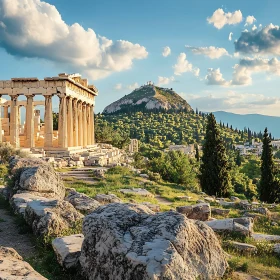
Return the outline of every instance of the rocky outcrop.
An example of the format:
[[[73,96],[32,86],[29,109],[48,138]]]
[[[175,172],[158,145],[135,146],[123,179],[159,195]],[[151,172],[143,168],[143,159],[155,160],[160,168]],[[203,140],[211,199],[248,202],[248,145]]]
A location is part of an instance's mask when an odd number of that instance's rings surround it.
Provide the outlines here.
[[[251,236],[253,232],[253,219],[249,217],[244,217],[240,218],[233,218],[208,221],[204,222],[215,231],[220,232],[227,232],[225,231],[232,232],[237,232],[242,233],[242,234]]]
[[[16,156],[11,158],[9,162],[9,167],[12,174],[15,174],[17,170],[28,167],[37,167],[41,165],[46,164],[46,162],[41,159],[37,158],[20,158]]]
[[[57,259],[60,265],[67,269],[76,268],[79,266],[79,258],[81,253],[81,249],[84,238],[85,237],[81,234],[78,234],[74,235],[62,237],[59,237],[55,238],[52,242],[52,246],[57,256]]]
[[[65,188],[63,182],[58,174],[54,170],[52,166],[48,164],[43,164],[33,167],[27,167],[23,168],[19,176],[19,180],[15,184],[14,191],[18,193],[28,192],[28,193],[47,198],[63,199],[65,195]]]
[[[22,257],[17,253],[14,249],[5,247],[0,247],[0,279],[7,280],[47,280],[47,279],[35,271],[27,262],[23,261]]]
[[[119,199],[116,195],[112,194],[98,194],[93,198],[96,200],[100,203],[102,204],[115,203],[120,203],[122,202],[121,199]]]
[[[206,225],[199,221],[189,220],[185,216],[173,211],[155,214],[148,208],[142,205],[128,204],[110,204],[100,207],[84,218],[83,231],[85,236],[80,261],[83,271],[90,280],[96,279],[119,280],[125,279],[129,280],[168,279],[214,279],[223,275],[227,267],[224,253],[214,232]]]
[[[66,201],[52,200],[35,200],[27,203],[25,213],[25,218],[27,222],[32,228],[33,232],[37,235],[43,235],[58,236],[64,231],[71,227],[75,226],[83,217],[70,203]]]
[[[178,212],[185,215],[190,219],[200,220],[202,221],[206,221],[210,218],[211,214],[211,210],[210,205],[209,203],[200,203],[200,204],[185,206],[177,207],[176,210]]]
[[[67,191],[69,191],[68,195],[65,198],[65,200],[69,202],[79,211],[86,214],[90,213],[98,207],[100,206],[100,203],[98,201],[91,198],[84,194],[78,192],[74,189],[70,189]]]

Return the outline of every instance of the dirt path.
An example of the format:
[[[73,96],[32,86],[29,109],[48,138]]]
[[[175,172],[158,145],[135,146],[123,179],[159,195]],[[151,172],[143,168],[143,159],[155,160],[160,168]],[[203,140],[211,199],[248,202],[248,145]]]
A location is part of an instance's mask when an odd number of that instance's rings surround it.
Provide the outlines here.
[[[167,205],[171,205],[173,203],[168,200],[164,198],[159,195],[155,195],[156,200],[157,199],[159,203]]]
[[[35,247],[33,243],[32,242],[32,235],[30,234],[19,234],[18,226],[17,225],[15,221],[16,218],[10,214],[8,210],[4,209],[2,209],[0,204],[0,246],[9,247],[14,248],[23,258],[27,258],[32,256],[35,255]]]

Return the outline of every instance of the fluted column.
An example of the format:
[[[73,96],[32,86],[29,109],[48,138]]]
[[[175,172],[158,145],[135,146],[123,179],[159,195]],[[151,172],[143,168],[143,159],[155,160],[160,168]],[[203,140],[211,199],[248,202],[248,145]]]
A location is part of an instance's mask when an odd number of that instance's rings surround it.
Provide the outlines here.
[[[94,145],[95,143],[95,130],[94,115],[94,107],[92,104],[90,107],[91,126],[91,145]]]
[[[5,105],[7,106],[4,106],[4,114],[3,118],[8,118],[9,117],[8,110],[9,106]]]
[[[72,97],[67,97],[66,101],[67,105],[67,131],[68,143],[68,147],[73,147],[73,115],[72,100],[73,102]]]
[[[53,147],[53,122],[52,103],[52,95],[46,95],[45,98],[45,107],[44,124],[45,122],[44,129],[44,146],[45,148],[49,148]],[[34,109],[32,112],[34,118]],[[34,121],[33,122],[34,124]]]
[[[91,134],[92,130],[90,129],[92,129],[91,122],[90,107],[90,106],[88,103],[86,106],[87,122],[87,145],[91,145],[92,144],[91,141]]]
[[[17,101],[18,97],[17,95],[13,95],[12,97],[11,95],[11,102],[10,121],[10,139],[11,145],[15,147],[15,148],[19,148],[20,146],[19,137],[19,133],[18,114],[18,108]]]
[[[78,144],[79,142],[79,146],[83,146],[83,120],[82,107],[82,103],[80,100],[78,103],[78,134],[79,138],[77,139],[79,139]]]
[[[34,134],[34,112],[33,95],[29,95],[31,96],[27,96],[26,115],[25,125],[26,135],[26,146],[27,148],[31,148],[35,147]]]
[[[60,96],[59,111],[59,115],[58,134],[58,147],[61,148],[67,148],[68,146],[67,127],[68,129],[67,120],[67,111],[66,96],[62,96],[61,98]]]
[[[87,104],[83,104],[82,115],[83,113],[83,146],[86,147],[87,145]]]
[[[73,106],[72,104],[73,108],[73,145],[74,147],[79,146],[78,135],[79,137],[78,130],[78,100],[76,99],[73,100]]]

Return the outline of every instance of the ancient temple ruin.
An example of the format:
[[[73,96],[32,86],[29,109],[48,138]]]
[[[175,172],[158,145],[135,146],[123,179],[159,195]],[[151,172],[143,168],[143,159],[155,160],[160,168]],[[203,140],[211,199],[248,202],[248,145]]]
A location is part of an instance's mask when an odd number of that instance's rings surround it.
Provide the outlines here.
[[[94,114],[95,98],[98,94],[97,88],[92,85],[88,85],[87,79],[83,79],[79,74],[68,75],[64,73],[54,77],[48,77],[43,80],[36,78],[13,78],[10,80],[0,80],[0,98],[6,94],[12,99],[5,102],[1,101],[0,142],[9,142],[16,148],[23,147],[33,149],[38,147],[42,148],[49,154],[59,154],[66,155],[83,148],[88,148],[95,144],[94,131]],[[59,96],[59,110],[58,131],[54,131],[53,126],[53,109],[52,96]],[[36,105],[44,105],[45,109],[44,123],[40,125],[40,111],[33,110]],[[21,125],[19,110],[23,105],[26,109],[25,124],[23,129]],[[34,101],[35,95],[40,95],[44,97],[45,101]],[[17,99],[22,95],[26,97],[26,101],[21,101]],[[41,137],[38,137],[38,132],[40,132]]]

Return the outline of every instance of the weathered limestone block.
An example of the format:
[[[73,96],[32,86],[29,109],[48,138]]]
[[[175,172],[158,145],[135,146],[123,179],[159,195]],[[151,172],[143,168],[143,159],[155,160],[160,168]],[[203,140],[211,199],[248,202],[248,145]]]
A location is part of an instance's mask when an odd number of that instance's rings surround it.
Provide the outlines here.
[[[145,280],[156,279],[160,280],[167,279],[187,280],[194,279],[214,279],[223,275],[227,267],[225,256],[217,238],[212,230],[202,222],[191,220],[176,212],[172,211],[154,214],[150,209],[142,205],[128,204],[109,204],[100,207],[85,218],[83,226],[84,239],[80,260],[83,271],[89,280],[98,279],[116,280],[131,279],[138,279]]]
[[[52,246],[57,256],[57,259],[60,265],[67,269],[73,268],[77,268],[79,265],[79,258],[81,253],[81,249],[84,238],[83,234],[77,234],[75,235],[67,236],[63,237],[59,237],[55,238],[52,242]]]
[[[193,198],[190,196],[178,196],[176,197],[178,200],[189,201]]]
[[[176,210],[178,212],[185,215],[190,219],[192,219],[204,221],[208,220],[211,215],[211,211],[210,204],[208,203],[203,203],[199,204],[186,206],[177,207]]]
[[[22,169],[20,168],[31,167],[37,167],[41,165],[45,164],[47,163],[43,160],[38,158],[26,158],[12,157],[9,162],[9,167],[11,171],[12,174],[15,174],[17,170]]]
[[[213,214],[217,214],[223,216],[228,216],[230,211],[230,209],[213,208],[212,208],[211,207],[211,211]]]
[[[274,253],[279,254],[280,254],[280,243],[276,243],[278,244],[274,244],[273,249]]]
[[[11,195],[12,195],[11,189],[3,185],[1,185],[0,188],[0,194],[5,200],[9,200]]]
[[[241,200],[239,203],[240,207],[245,210],[251,210],[252,209],[252,205],[246,200]]]
[[[252,236],[253,239],[257,241],[273,241],[271,242],[277,241],[275,242],[280,241],[280,236],[278,235],[260,234],[262,233],[253,233]]]
[[[268,217],[272,216],[271,215],[271,213],[268,209],[268,208],[263,207],[259,207],[253,210],[259,213]]]
[[[226,231],[239,232],[245,235],[247,235],[251,236],[253,232],[253,219],[248,217],[244,217],[240,218],[235,218],[223,219],[211,221],[206,221],[205,223],[215,231],[220,232]]]
[[[83,217],[70,203],[66,201],[54,200],[47,200],[42,201],[38,200],[33,200],[35,201],[28,202],[25,212],[25,218],[28,224],[32,226],[33,232],[37,235],[46,235],[57,236],[67,229],[73,226],[80,221]]]
[[[245,243],[242,243],[233,241],[229,243],[237,250],[243,253],[253,253],[257,252],[257,247],[253,245]]]
[[[222,206],[229,207],[235,207],[236,205],[236,203],[234,202],[229,202],[221,200],[219,200],[219,204]]]
[[[236,202],[240,202],[240,199],[239,198],[235,196],[231,196],[230,200],[231,198],[231,201]]]
[[[0,247],[0,279],[7,280],[47,280],[47,279],[35,271],[27,262],[23,261],[22,257],[12,248],[2,247]]]
[[[119,191],[124,194],[131,194],[138,195],[146,197],[152,197],[153,199],[154,195],[145,189],[139,188],[133,188],[131,189],[120,189]]]
[[[93,198],[96,200],[100,203],[102,204],[115,203],[122,203],[122,200],[119,198],[114,194],[107,194],[109,195],[103,194],[98,194]]]
[[[13,209],[16,214],[20,214],[23,216],[25,216],[25,210],[27,206],[27,203],[35,200],[48,201],[48,199],[43,197],[39,197],[30,193],[20,193],[12,196],[11,200],[10,198],[10,203]]]
[[[160,206],[155,204],[153,204],[149,202],[142,202],[144,203],[140,203],[145,206],[146,206],[151,210],[154,212],[160,212]]]
[[[77,210],[87,214],[90,213],[98,207],[100,206],[100,203],[96,200],[91,198],[84,194],[78,192],[74,189],[70,189],[69,192],[69,193],[65,199],[67,201],[71,203]]]
[[[215,198],[211,197],[204,197],[204,199],[205,201],[210,203],[211,202],[215,202]]]
[[[15,187],[18,193],[21,192],[27,192],[32,193],[35,195],[50,198],[63,199],[65,195],[65,188],[62,180],[58,174],[54,170],[52,166],[48,164],[43,164],[37,167],[33,167],[25,168],[21,173],[20,178],[18,183]]]

